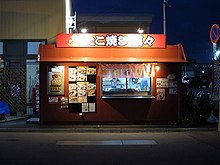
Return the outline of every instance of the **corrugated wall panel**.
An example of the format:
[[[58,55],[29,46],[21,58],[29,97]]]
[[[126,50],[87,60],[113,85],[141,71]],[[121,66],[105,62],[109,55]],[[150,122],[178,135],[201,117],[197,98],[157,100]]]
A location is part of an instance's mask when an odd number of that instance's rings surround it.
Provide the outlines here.
[[[0,26],[1,24],[0,33],[0,39],[45,39],[45,38],[55,42],[55,37],[57,33],[65,32],[65,0],[9,0],[11,1],[4,0],[0,0]]]

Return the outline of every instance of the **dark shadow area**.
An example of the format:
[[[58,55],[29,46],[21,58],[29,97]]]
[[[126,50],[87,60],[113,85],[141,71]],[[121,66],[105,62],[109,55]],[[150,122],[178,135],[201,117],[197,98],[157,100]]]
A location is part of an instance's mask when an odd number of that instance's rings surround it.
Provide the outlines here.
[[[147,117],[149,112],[152,100],[153,99],[134,99],[130,98],[120,99],[120,100],[112,98],[113,99],[105,99],[105,101],[117,111],[121,113],[127,120],[133,124],[146,124]]]

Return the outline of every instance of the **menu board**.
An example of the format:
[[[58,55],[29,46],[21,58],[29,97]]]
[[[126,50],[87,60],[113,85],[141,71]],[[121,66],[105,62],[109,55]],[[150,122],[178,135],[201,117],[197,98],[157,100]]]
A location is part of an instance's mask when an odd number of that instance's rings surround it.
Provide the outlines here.
[[[159,88],[157,87],[164,88],[168,88],[169,86],[169,79],[165,78],[157,78],[156,81],[156,87]]]
[[[61,104],[60,102],[61,105],[61,109],[68,109],[68,97],[62,97],[60,98]]]
[[[48,67],[47,74],[48,72],[47,83],[47,94],[50,95],[64,95],[64,66],[54,66],[52,67]]]
[[[96,93],[96,67],[94,66],[70,66],[69,69],[69,112],[72,113],[92,112],[95,112]]]

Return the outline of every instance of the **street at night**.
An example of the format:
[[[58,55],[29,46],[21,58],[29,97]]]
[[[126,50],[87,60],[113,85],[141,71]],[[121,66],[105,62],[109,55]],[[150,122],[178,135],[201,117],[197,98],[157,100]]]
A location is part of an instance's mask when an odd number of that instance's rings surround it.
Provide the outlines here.
[[[83,0],[0,0],[0,151],[0,165],[220,165],[220,99],[220,49],[219,0],[208,1],[140,0],[136,2],[128,0],[115,0],[109,1],[97,0],[93,1]]]
[[[117,164],[124,165],[144,165],[148,164],[179,165],[193,165],[197,164],[202,165],[220,165],[220,159],[219,155],[220,151],[220,133],[213,131],[190,131],[186,132],[159,132],[137,133],[64,133],[66,132],[58,133],[8,132],[0,132],[0,139],[1,151],[0,156],[0,164],[4,165],[15,164],[62,164],[87,165],[92,164],[96,165],[101,164],[110,165],[108,164],[117,165]]]

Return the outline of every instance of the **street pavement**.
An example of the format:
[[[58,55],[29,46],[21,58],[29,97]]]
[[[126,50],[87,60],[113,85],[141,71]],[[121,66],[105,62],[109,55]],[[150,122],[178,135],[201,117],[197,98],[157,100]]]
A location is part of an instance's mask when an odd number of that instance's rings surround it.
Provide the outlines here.
[[[220,132],[216,131],[183,131],[181,132],[149,132],[127,133],[120,133],[104,132],[100,133],[86,132],[80,133],[72,132],[0,132],[0,144],[1,148],[0,153],[0,165],[7,165],[17,164],[22,165],[75,165],[198,165],[220,165]]]
[[[220,165],[220,132],[217,131],[217,125],[207,125],[202,127],[192,128],[182,128],[178,126],[170,125],[43,125],[39,125],[38,119],[30,120],[23,118],[8,118],[7,121],[0,122],[0,165],[56,165],[101,165],[188,165]]]

